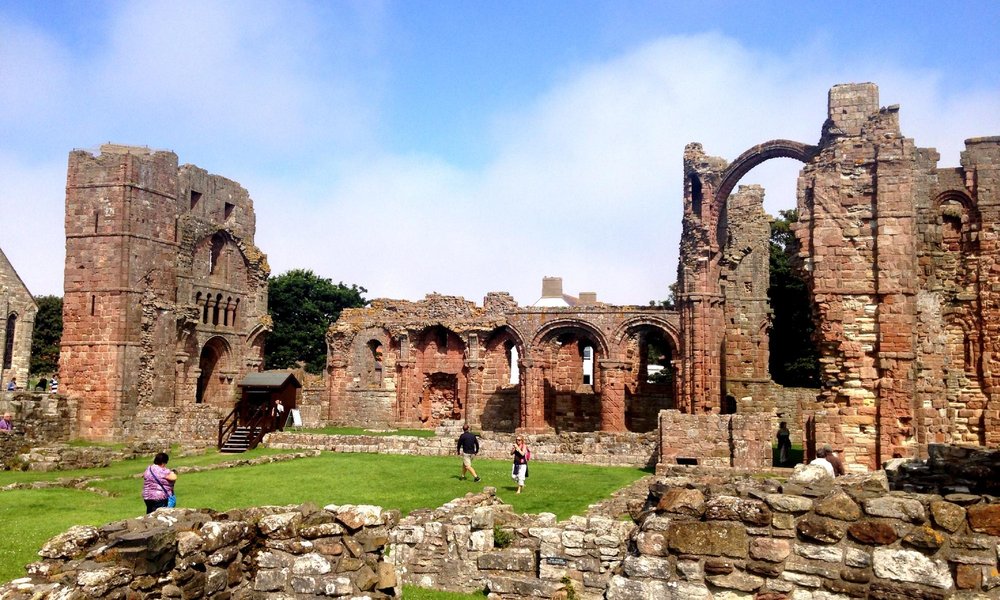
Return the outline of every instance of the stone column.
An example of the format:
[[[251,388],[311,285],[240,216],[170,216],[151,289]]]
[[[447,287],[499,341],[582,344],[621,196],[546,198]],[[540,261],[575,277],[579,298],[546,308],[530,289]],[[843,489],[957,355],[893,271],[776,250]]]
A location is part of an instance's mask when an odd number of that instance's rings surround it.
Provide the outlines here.
[[[345,399],[347,380],[347,369],[348,361],[342,352],[335,351],[331,355],[328,364],[327,380],[328,408],[328,421],[337,422],[341,420]]]
[[[519,361],[522,375],[521,384],[520,426],[516,430],[526,433],[540,433],[550,430],[545,420],[544,409],[544,370],[542,362],[536,359],[528,358],[523,358]]]
[[[410,423],[416,420],[418,416],[413,412],[413,407],[418,405],[419,398],[410,397],[420,393],[419,389],[414,390],[413,374],[415,363],[410,354],[410,348],[408,335],[404,333],[398,337],[399,349],[399,357],[396,363],[397,380],[396,397],[396,415],[399,423]]]
[[[630,365],[621,361],[604,359],[597,362],[600,369],[601,393],[601,430],[618,432],[626,431],[625,422],[625,405],[624,372]]]

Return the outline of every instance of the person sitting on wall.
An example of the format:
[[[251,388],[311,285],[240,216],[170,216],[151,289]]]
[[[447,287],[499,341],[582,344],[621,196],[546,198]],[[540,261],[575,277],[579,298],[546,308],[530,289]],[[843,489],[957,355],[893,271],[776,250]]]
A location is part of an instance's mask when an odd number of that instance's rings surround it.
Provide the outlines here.
[[[9,434],[13,433],[12,413],[7,412],[2,415],[0,419],[0,434]]]
[[[833,467],[835,476],[840,476],[845,474],[845,467],[841,458],[832,448],[828,443],[822,447],[826,452],[826,459]]]
[[[16,391],[17,388],[16,377],[12,377],[8,383],[7,386],[7,391]]]
[[[47,379],[43,377],[39,379],[34,388],[35,391],[40,391],[45,392],[48,384]]]
[[[49,391],[54,394],[58,392],[58,382],[57,378],[54,374],[50,380],[49,387]]]
[[[813,465],[817,465],[823,467],[828,472],[831,477],[835,477],[836,475],[833,465],[827,458],[828,454],[827,447],[819,448],[816,453],[817,457],[808,464]]]

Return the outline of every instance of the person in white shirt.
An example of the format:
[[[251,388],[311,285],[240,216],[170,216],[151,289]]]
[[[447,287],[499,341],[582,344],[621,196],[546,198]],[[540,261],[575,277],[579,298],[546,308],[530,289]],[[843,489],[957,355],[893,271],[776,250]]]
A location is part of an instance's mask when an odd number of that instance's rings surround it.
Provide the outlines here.
[[[825,447],[817,450],[817,457],[808,464],[813,465],[817,465],[823,467],[828,472],[831,477],[835,477],[836,475],[833,464],[826,458],[828,453]]]

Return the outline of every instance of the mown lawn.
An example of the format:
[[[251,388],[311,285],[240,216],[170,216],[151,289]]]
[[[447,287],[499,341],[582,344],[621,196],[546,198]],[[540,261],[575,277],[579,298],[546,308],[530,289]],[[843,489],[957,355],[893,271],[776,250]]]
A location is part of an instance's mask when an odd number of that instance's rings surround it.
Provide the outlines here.
[[[461,461],[456,457],[436,457],[325,453],[320,456],[258,466],[246,466],[180,475],[176,489],[179,507],[208,507],[218,510],[269,504],[373,504],[400,509],[404,514],[418,508],[432,508],[487,485],[497,487],[498,495],[518,512],[553,512],[560,520],[585,511],[588,506],[648,473],[638,468],[556,464],[533,461],[525,490],[520,496],[513,493],[516,488],[509,476],[510,465],[507,461],[477,460],[475,465],[483,480],[479,483],[459,480]],[[9,535],[0,536],[0,582],[24,575],[23,565],[37,559],[36,552],[46,540],[76,524],[98,525],[143,514],[139,480],[128,476],[143,471],[146,461],[126,461],[107,468],[74,472],[73,476],[99,475],[111,478],[92,484],[111,493],[110,497],[86,491],[60,488],[0,491],[0,519]],[[0,472],[0,485],[31,477],[52,479],[52,473],[26,473]],[[216,454],[169,461],[172,467],[233,458]]]

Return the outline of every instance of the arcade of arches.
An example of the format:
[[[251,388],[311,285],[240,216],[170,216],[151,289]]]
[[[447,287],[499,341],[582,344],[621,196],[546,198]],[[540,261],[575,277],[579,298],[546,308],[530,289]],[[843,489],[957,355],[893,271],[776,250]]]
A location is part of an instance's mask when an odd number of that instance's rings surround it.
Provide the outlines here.
[[[345,310],[328,335],[330,352],[327,382],[330,421],[430,428],[447,421],[464,420],[476,427],[496,431],[557,432],[580,431],[654,431],[660,409],[674,408],[676,358],[678,351],[676,313],[661,308],[610,306],[598,303],[576,308],[517,307],[508,294],[490,293],[481,307],[457,297],[429,295],[421,302],[376,300],[369,307]]]

